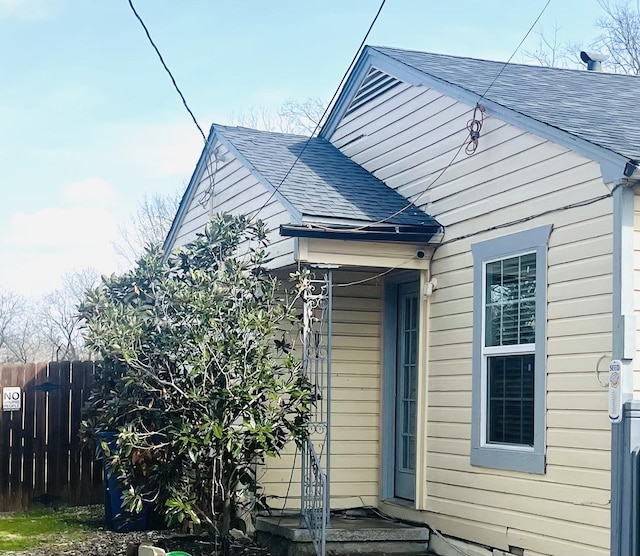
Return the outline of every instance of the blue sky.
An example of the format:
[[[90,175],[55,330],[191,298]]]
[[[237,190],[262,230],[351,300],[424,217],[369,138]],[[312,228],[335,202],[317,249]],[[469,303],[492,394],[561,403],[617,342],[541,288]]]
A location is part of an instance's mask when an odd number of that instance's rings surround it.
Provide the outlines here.
[[[35,296],[56,286],[63,271],[91,265],[104,273],[118,270],[118,261],[110,243],[117,238],[118,222],[124,222],[145,193],[167,193],[185,187],[199,155],[203,143],[125,0],[0,0],[0,287]],[[261,106],[274,110],[286,100],[303,100],[310,97],[330,98],[379,6],[379,0],[233,0],[138,0],[134,1],[205,132],[212,122],[233,124],[233,117]],[[547,0],[516,2],[512,0],[388,0],[367,43],[500,60],[508,58]],[[551,31],[558,25],[562,38],[588,46],[597,33],[594,22],[600,12],[597,0],[552,0],[538,27]],[[540,38],[533,33],[522,49],[534,49]],[[513,61],[524,61],[522,52]]]

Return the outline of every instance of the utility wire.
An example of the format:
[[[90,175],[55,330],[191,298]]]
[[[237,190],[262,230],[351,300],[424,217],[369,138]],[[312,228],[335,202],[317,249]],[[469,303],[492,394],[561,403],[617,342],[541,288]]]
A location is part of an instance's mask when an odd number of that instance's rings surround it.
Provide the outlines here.
[[[146,25],[134,7],[132,0],[128,0],[128,3],[136,18],[142,27],[146,35],[148,40],[155,51],[162,65],[169,76],[174,87],[181,99],[184,106],[188,112],[202,137],[206,146],[207,142],[207,138],[196,118],[189,106],[173,75],[166,63],[160,51],[153,40]]]
[[[500,70],[479,98],[473,110],[473,115],[467,124],[468,136],[456,151],[449,163],[441,170],[433,181],[412,201],[390,215],[377,221],[353,228],[340,228],[340,230],[348,230],[354,232],[363,231],[373,226],[387,222],[391,219],[401,214],[412,207],[417,208],[415,203],[427,193],[442,177],[454,163],[462,150],[466,146],[465,152],[469,155],[474,154],[477,148],[480,130],[482,126],[484,118],[484,107],[480,106],[480,101],[484,98],[492,86],[493,86],[519,50],[545,12],[551,1],[552,0],[548,0],[526,33],[508,59],[502,66]],[[317,225],[313,227],[330,231],[338,229],[326,226]]]
[[[545,12],[551,1],[552,0],[548,0],[544,6],[537,17],[528,30],[511,55],[507,61],[502,67],[498,73],[483,93],[478,101],[479,102],[484,98],[490,89],[495,83],[499,78],[508,65],[519,50],[534,28]]]
[[[433,260],[437,249],[445,245],[474,237],[478,235],[528,222],[535,219],[555,213],[591,205],[606,199],[612,197],[621,184],[616,184],[609,193],[592,198],[584,200],[547,210],[518,219],[503,223],[446,240],[437,244],[432,252],[428,268],[431,273]],[[399,263],[393,267],[376,274],[363,279],[347,283],[334,283],[334,287],[347,287],[372,281],[382,277],[399,268],[410,261],[415,260],[413,257]]]
[[[318,224],[310,224],[310,227],[327,231],[342,231],[347,230],[350,232],[361,232],[366,233],[367,229],[377,225],[382,224],[403,213],[410,208],[417,208],[415,203],[427,193],[440,179],[449,169],[454,163],[465,145],[469,145],[469,137],[465,137],[464,141],[460,145],[456,150],[453,156],[444,168],[441,169],[433,181],[420,192],[415,199],[393,213],[379,220],[359,226],[350,228],[344,227],[337,228],[329,226],[325,226]],[[467,125],[467,129],[477,121],[473,118]]]
[[[350,63],[342,77],[335,91],[315,127],[312,133],[304,144],[302,148],[283,178],[274,189],[267,200],[257,211],[252,217],[253,219],[257,218],[259,214],[271,201],[293,170],[308,146],[311,140],[315,135],[322,124],[325,117],[332,106],[342,87],[358,58],[387,0],[382,0],[377,12]]]
[[[397,269],[402,267],[408,263],[415,260],[415,256],[400,262],[394,266],[372,276],[367,277],[362,279],[353,281],[346,283],[334,283],[332,287],[350,287],[356,285],[358,285],[372,281],[382,277]]]
[[[568,204],[563,206],[550,209],[534,214],[514,220],[495,225],[490,227],[472,232],[443,241],[436,246],[436,248],[455,242],[477,236],[478,235],[492,231],[506,228],[533,220],[541,217],[575,208],[585,207],[609,198],[613,196],[615,191],[623,185],[619,183],[608,193],[592,198]]]

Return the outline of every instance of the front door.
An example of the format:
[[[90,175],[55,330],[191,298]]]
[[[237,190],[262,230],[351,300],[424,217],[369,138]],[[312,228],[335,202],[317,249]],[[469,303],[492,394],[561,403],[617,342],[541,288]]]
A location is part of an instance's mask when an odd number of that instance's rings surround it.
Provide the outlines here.
[[[419,324],[418,283],[399,284],[397,292],[396,385],[395,442],[394,493],[395,497],[414,501],[415,497],[416,437],[416,422]]]

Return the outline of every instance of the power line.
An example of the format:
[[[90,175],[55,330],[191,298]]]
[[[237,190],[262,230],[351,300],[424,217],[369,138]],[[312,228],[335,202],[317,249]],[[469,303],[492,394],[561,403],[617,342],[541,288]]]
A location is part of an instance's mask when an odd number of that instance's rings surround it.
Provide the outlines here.
[[[524,217],[459,236],[443,241],[436,245],[431,254],[428,269],[432,273],[432,267],[436,251],[441,247],[448,244],[474,237],[478,235],[528,222],[535,219],[555,213],[591,205],[613,196],[615,192],[623,184],[616,184],[611,191],[606,194],[592,198],[576,202],[544,211]],[[363,279],[347,283],[334,283],[334,287],[347,287],[357,285],[375,280],[401,267],[408,262],[416,258],[412,258],[404,261],[389,269]]]
[[[169,76],[174,87],[181,99],[184,106],[188,112],[202,137],[206,145],[207,142],[207,138],[196,118],[189,106],[174,77],[164,60],[163,56],[153,40],[146,25],[134,7],[132,0],[128,0],[128,3],[136,18],[142,27],[146,35],[148,40],[155,51],[162,65]]]
[[[412,207],[416,207],[415,203],[421,198],[435,185],[454,163],[462,150],[466,146],[465,152],[469,155],[473,155],[477,148],[480,130],[482,126],[484,118],[484,107],[480,105],[480,101],[484,98],[490,89],[496,82],[523,44],[545,12],[551,1],[552,0],[548,0],[538,15],[508,59],[502,66],[500,70],[479,98],[473,110],[473,115],[466,127],[469,133],[448,164],[440,171],[436,177],[413,201],[409,202],[402,208],[384,218],[366,225],[351,228],[345,227],[339,229],[342,230],[348,229],[355,232],[365,230],[370,227],[387,222],[391,219],[401,214]],[[331,231],[337,229],[329,226],[315,225],[315,228]]]
[[[334,283],[332,287],[350,287],[356,285],[358,285],[372,281],[384,276],[397,269],[402,267],[406,264],[415,260],[415,256],[402,261],[394,266],[372,276],[358,280],[346,283]]]
[[[347,227],[335,228],[330,226],[316,225],[310,224],[311,227],[328,231],[342,230],[341,231],[347,230],[351,232],[357,232],[364,231],[373,226],[384,223],[397,216],[403,213],[411,207],[416,207],[415,203],[427,193],[440,179],[449,169],[454,163],[465,145],[469,145],[469,137],[466,137],[457,149],[449,162],[438,174],[432,182],[419,193],[415,199],[393,213],[379,220],[363,225],[351,228]],[[467,130],[477,121],[472,118],[467,125]]]
[[[479,102],[482,100],[501,75],[521,47],[545,12],[551,1],[552,0],[548,0],[526,33],[513,52],[509,58],[502,67],[498,73],[483,93],[478,101]]]
[[[276,186],[267,200],[257,211],[252,218],[257,218],[259,214],[270,202],[291,173],[320,127],[324,119],[336,98],[341,90],[343,85],[357,60],[387,0],[382,0],[380,5],[366,33],[341,79],[335,91],[315,127],[312,133],[305,143],[293,163],[277,186]]]
[[[608,193],[599,196],[568,204],[563,206],[550,209],[534,214],[514,220],[495,225],[490,227],[472,232],[443,241],[436,246],[436,249],[445,245],[455,242],[474,237],[478,235],[524,223],[541,217],[575,208],[585,207],[612,197],[617,189],[623,185],[619,183]]]

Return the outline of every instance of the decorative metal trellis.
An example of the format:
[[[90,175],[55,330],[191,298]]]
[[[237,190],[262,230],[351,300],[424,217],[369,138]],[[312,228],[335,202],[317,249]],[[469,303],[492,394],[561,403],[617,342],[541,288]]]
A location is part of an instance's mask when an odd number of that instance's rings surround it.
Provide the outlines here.
[[[303,371],[311,383],[315,397],[314,407],[309,423],[309,435],[302,448],[301,503],[302,525],[309,530],[318,556],[324,556],[326,548],[326,530],[329,525],[330,513],[330,431],[331,409],[331,357],[332,313],[332,271],[325,268],[323,278],[309,277],[306,285],[304,302],[303,357]]]

